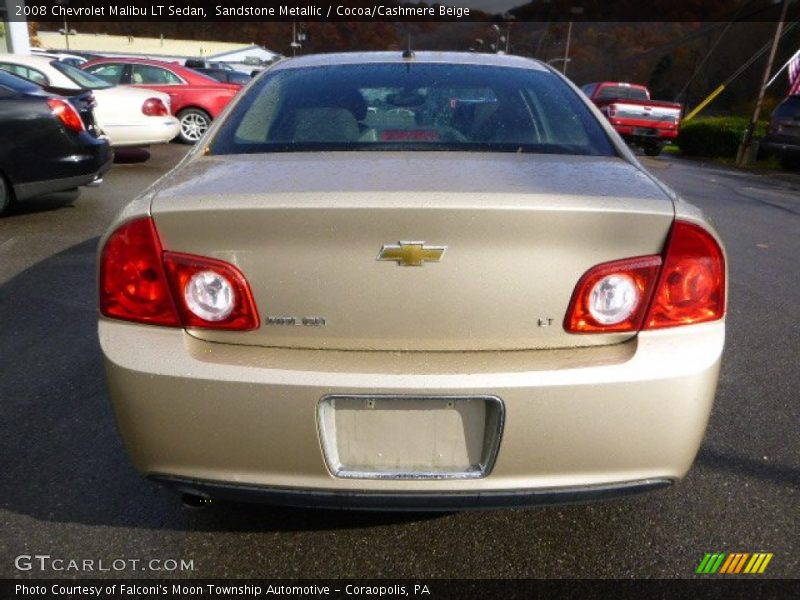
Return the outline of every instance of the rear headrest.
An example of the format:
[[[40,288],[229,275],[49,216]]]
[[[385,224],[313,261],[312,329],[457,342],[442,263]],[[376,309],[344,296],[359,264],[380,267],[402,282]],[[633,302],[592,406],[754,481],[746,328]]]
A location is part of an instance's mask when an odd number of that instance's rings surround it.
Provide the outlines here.
[[[305,108],[297,110],[295,116],[295,125],[293,137],[294,142],[349,142],[356,141],[360,134],[358,123],[352,112],[344,108],[321,107],[319,108]]]
[[[367,102],[356,88],[336,88],[327,90],[322,94],[316,93],[299,98],[295,101],[295,105],[305,108],[330,107],[341,108],[349,110],[353,115],[357,121],[361,121],[366,117],[367,111]]]

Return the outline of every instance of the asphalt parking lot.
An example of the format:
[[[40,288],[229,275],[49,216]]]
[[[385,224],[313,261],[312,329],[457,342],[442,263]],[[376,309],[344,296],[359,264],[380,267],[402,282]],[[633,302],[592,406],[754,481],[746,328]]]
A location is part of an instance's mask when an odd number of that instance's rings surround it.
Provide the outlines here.
[[[0,221],[0,453],[0,577],[62,575],[54,571],[18,571],[15,556],[38,553],[71,559],[182,559],[192,561],[193,570],[177,573],[122,571],[111,575],[218,577],[526,577],[691,577],[706,552],[774,552],[766,576],[800,578],[800,546],[797,529],[800,518],[800,321],[797,316],[800,305],[800,178],[748,174],[667,158],[646,160],[653,172],[707,212],[726,241],[730,266],[729,333],[716,403],[702,448],[688,478],[673,488],[643,496],[597,504],[448,514],[402,514],[317,512],[242,505],[223,505],[201,511],[185,510],[174,496],[141,479],[129,464],[116,433],[104,386],[95,326],[95,253],[98,239],[117,210],[183,157],[186,146],[155,147],[150,162],[112,168],[103,186],[29,202]]]

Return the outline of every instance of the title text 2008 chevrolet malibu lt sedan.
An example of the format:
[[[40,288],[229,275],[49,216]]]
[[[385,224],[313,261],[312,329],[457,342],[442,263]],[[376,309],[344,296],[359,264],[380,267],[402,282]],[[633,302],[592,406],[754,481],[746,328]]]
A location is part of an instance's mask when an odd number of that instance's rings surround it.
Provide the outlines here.
[[[644,171],[603,118],[566,79],[537,61],[507,56],[396,52],[308,56],[278,63],[254,82],[181,165],[126,208],[102,241],[99,260],[100,337],[116,420],[134,464],[144,474],[187,493],[212,498],[250,498],[296,505],[360,508],[445,508],[499,506],[598,498],[664,486],[687,473],[701,441],[712,404],[724,339],[726,268],[720,239],[700,214]]]

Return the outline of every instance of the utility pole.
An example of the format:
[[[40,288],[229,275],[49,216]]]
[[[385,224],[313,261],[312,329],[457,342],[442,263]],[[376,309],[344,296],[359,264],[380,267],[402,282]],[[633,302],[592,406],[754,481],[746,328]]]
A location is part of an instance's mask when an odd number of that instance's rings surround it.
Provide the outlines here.
[[[70,35],[78,34],[76,30],[69,30],[66,14],[65,13],[63,20],[64,25],[63,29],[58,29],[59,33],[65,36],[65,40],[66,48],[69,52],[70,48],[70,44],[69,39]],[[55,3],[59,5],[64,6],[69,4],[70,0],[55,0]]]
[[[301,24],[300,32],[297,28],[296,22],[293,21],[292,26],[292,40],[290,45],[292,49],[292,56],[296,56],[298,49],[302,48],[303,44],[306,40],[306,34],[304,29]]]
[[[751,121],[745,132],[737,154],[737,165],[742,166],[753,162],[755,152],[751,149],[753,135],[759,118],[762,104],[769,79],[773,63],[777,50],[787,12],[789,0],[782,0],[782,5],[780,17],[776,28],[764,74]]]
[[[571,16],[568,26],[564,57],[563,62],[563,68],[562,72],[566,77],[567,70],[567,66],[569,62],[569,55],[572,31],[573,23],[573,16]],[[571,7],[570,10],[571,15],[579,15],[583,13],[583,7]]]

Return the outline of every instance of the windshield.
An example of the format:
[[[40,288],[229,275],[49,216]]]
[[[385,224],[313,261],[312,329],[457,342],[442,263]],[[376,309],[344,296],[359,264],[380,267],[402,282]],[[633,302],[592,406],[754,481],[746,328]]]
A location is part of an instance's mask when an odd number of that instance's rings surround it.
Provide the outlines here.
[[[527,69],[457,64],[371,64],[278,69],[258,81],[237,105],[212,142],[211,154],[322,150],[453,150],[514,151],[614,156],[614,151],[603,129],[575,92],[551,73]]]
[[[60,61],[56,60],[50,63],[55,68],[80,87],[86,89],[106,89],[114,86],[106,81],[92,74]]]
[[[603,86],[600,90],[598,97],[600,99],[630,99],[648,101],[648,95],[645,89],[639,87],[621,86]]]

